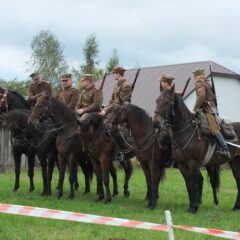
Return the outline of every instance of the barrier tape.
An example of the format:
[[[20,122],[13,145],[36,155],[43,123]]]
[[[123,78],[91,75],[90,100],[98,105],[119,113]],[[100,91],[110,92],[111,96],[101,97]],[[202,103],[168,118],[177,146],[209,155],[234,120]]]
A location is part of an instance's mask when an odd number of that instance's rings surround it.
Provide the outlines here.
[[[167,225],[151,223],[131,220],[101,216],[79,213],[64,211],[50,209],[34,207],[29,206],[25,206],[6,204],[0,204],[0,212],[3,213],[13,214],[20,215],[36,217],[54,219],[74,221],[86,223],[90,223],[107,225],[134,228],[144,229],[158,231],[163,231],[168,232],[169,227]]]
[[[197,227],[185,226],[173,225],[174,228],[180,229],[184,230],[189,231],[200,233],[208,235],[210,235],[223,238],[228,239],[240,240],[240,232],[236,232],[220,230],[207,228],[201,228]]]
[[[117,218],[102,216],[80,213],[65,211],[43,208],[29,206],[25,206],[8,204],[0,204],[0,213],[6,213],[11,214],[28,216],[44,218],[64,220],[81,222],[86,223],[100,224],[104,225],[117,226],[131,228],[145,229],[150,230],[168,232],[170,239],[174,239],[172,228],[176,228],[178,229],[210,235],[223,238],[228,239],[240,240],[240,232],[236,232],[228,231],[206,228],[195,227],[189,226],[173,225],[171,221],[171,215],[169,211],[165,211],[168,225],[162,224],[158,224],[146,222]]]

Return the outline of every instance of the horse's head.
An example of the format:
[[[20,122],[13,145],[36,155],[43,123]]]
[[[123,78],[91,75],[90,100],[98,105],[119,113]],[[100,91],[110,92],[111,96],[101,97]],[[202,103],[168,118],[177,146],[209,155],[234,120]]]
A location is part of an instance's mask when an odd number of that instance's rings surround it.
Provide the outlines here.
[[[111,113],[109,118],[111,122],[115,125],[122,123],[127,121],[127,117],[125,113],[125,111],[129,103],[127,102],[123,103],[121,104],[123,105],[116,104],[113,109]]]
[[[50,118],[52,118],[53,114],[52,113],[52,98],[50,95],[46,94],[42,94],[40,97],[39,96],[32,112],[29,117],[28,122],[29,123],[35,125],[39,124],[41,121],[46,120]]]
[[[173,85],[174,86],[170,89],[165,89],[162,91],[160,96],[157,102],[157,105],[155,113],[155,118],[160,118],[169,119],[169,118],[172,113],[174,103],[175,99],[174,90],[175,90],[175,86]]]

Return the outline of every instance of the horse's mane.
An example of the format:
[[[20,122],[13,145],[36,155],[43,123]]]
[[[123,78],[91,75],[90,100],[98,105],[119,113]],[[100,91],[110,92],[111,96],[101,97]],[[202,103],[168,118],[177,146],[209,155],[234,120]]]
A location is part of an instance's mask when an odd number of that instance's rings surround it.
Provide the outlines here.
[[[177,107],[181,113],[184,120],[186,120],[190,118],[188,117],[192,117],[191,113],[188,108],[184,102],[182,98],[178,93],[174,93],[174,97],[176,102]]]
[[[15,122],[19,124],[19,125],[23,127],[23,128],[28,126],[28,122],[27,121],[30,114],[30,110],[26,109],[16,109],[14,110],[10,110],[10,111],[6,113],[7,121],[10,122]]]
[[[132,113],[131,117],[135,119],[133,120],[140,121],[149,121],[150,119],[149,113],[148,115],[145,110],[141,108],[136,105],[132,104],[128,104],[128,105],[131,109]]]
[[[69,117],[69,118],[73,120],[76,119],[75,114],[70,108],[66,106],[67,105],[58,100],[58,98],[56,97],[51,96],[51,100],[54,105],[59,105],[59,106],[61,109],[63,113],[64,114]]]

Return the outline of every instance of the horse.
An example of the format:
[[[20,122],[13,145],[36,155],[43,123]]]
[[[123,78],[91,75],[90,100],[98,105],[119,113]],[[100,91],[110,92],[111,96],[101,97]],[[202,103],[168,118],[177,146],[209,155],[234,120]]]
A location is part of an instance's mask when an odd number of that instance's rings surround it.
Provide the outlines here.
[[[4,114],[4,126],[10,130],[11,141],[13,150],[13,154],[15,162],[15,170],[16,176],[15,180],[14,191],[16,191],[19,187],[19,179],[20,171],[21,155],[24,153],[28,158],[28,173],[30,180],[30,192],[34,190],[33,176],[34,170],[33,172],[35,155],[37,155],[41,165],[43,182],[43,188],[42,195],[51,195],[51,186],[52,174],[54,165],[57,161],[56,156],[57,156],[56,152],[55,141],[53,141],[54,136],[50,134],[46,131],[42,132],[33,127],[28,124],[28,118],[30,114],[30,110],[26,109],[14,109],[16,110],[11,110]],[[48,172],[47,169],[47,157],[48,159]]]
[[[166,136],[160,143],[151,118],[144,110],[137,106],[129,103],[124,103],[122,106],[118,105],[115,106],[112,113],[111,118],[112,124],[116,125],[121,123],[126,122],[131,132],[135,142],[135,146],[132,147],[136,152],[136,156],[141,165],[145,176],[147,187],[147,195],[146,197],[148,202],[147,205],[148,208],[153,209],[157,207],[158,192],[159,182],[164,179],[165,171],[165,165],[171,157],[171,148],[170,143],[168,138]]]
[[[45,162],[43,165],[43,173],[44,177],[46,171],[48,176],[43,178],[45,179],[47,178],[47,187],[44,179],[44,189],[42,193],[44,195],[51,195],[51,183],[53,168],[56,161],[56,148],[54,143],[55,139],[53,133],[45,131],[41,133],[38,130],[37,134],[33,128],[31,131],[36,133],[38,136],[33,138],[32,137],[27,147],[26,145],[26,141],[21,140],[21,133],[18,137],[18,131],[10,131],[14,136],[15,141],[12,141],[12,149],[15,165],[15,184],[13,190],[16,191],[19,187],[19,180],[21,159],[21,155],[24,154],[27,156],[28,166],[28,173],[30,180],[30,186],[29,190],[30,192],[35,189],[33,181],[34,169],[34,161],[36,153],[36,146],[39,146],[45,154],[47,163],[47,168]],[[28,102],[22,95],[15,91],[13,91],[0,87],[0,115],[2,120],[8,125],[6,119],[4,119],[10,111],[19,109],[19,111],[15,112],[17,120],[20,114],[21,110],[23,111],[27,110],[30,111],[30,106]],[[19,122],[14,122],[21,126],[25,125],[29,129],[26,122],[22,123],[20,119]],[[44,140],[49,140],[43,144],[42,144]],[[27,120],[23,117],[23,122]],[[10,120],[14,121],[14,117],[13,118]],[[48,141],[51,139],[53,141]],[[43,163],[43,158],[41,162]],[[35,141],[32,143],[31,141]]]
[[[115,141],[113,141],[106,136],[106,131],[104,122],[104,118],[97,113],[93,112],[83,114],[79,122],[79,131],[80,137],[84,147],[87,151],[94,167],[97,177],[98,193],[99,195],[97,200],[101,200],[104,198],[103,181],[105,188],[106,192],[105,203],[110,202],[111,198],[109,183],[109,171],[112,173],[114,168],[113,163],[114,155]],[[120,163],[124,169],[125,173],[124,194],[127,198],[130,194],[128,188],[128,183],[133,171],[132,162],[131,164],[130,158],[134,156],[134,152],[130,151],[127,153],[125,153],[125,161],[120,161]],[[114,189],[113,192],[113,196],[118,194],[117,178],[116,174],[112,175],[113,179],[113,185]]]
[[[204,162],[209,145],[211,141],[208,136],[200,135],[197,124],[195,124],[194,117],[185,104],[180,95],[174,92],[174,86],[169,90],[163,90],[161,99],[158,103],[157,109],[158,115],[169,122],[172,135],[173,153],[177,161],[178,167],[185,180],[189,198],[189,206],[188,211],[191,213],[197,213],[201,200],[203,179],[199,168],[203,166],[210,167],[217,167],[221,164],[226,162],[227,160],[219,157],[215,150],[208,162]],[[230,146],[229,148],[231,155],[231,159],[229,162],[231,168],[236,182],[238,191],[236,201],[233,210],[240,210],[240,171],[239,173],[240,165],[240,157],[236,148]],[[235,123],[234,127],[240,128],[239,124]],[[239,131],[237,131],[239,139],[240,136]]]
[[[2,113],[6,112],[10,110],[19,109],[29,109],[30,111],[30,106],[27,100],[21,95],[18,92],[9,90],[4,88],[0,87],[0,113]]]
[[[38,98],[32,112],[29,117],[28,122],[34,125],[41,125],[41,121],[51,118],[56,128],[57,135],[56,140],[56,146],[58,154],[59,172],[59,179],[58,192],[57,197],[61,198],[63,194],[63,185],[66,167],[68,165],[69,169],[69,173],[70,193],[68,198],[71,199],[75,197],[74,184],[76,182],[77,170],[77,162],[81,166],[85,179],[85,193],[90,192],[90,180],[92,179],[93,169],[92,165],[89,160],[87,153],[83,151],[79,136],[77,132],[77,120],[73,111],[72,111],[64,104],[57,99],[51,96],[44,94]]]

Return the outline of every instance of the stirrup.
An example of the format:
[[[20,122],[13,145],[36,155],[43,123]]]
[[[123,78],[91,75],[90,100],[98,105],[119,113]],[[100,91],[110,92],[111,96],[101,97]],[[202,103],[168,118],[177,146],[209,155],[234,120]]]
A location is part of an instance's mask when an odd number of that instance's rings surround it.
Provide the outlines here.
[[[220,148],[220,149],[215,152],[221,156],[221,157],[226,158],[229,160],[231,159],[231,156],[229,151],[225,149]]]
[[[115,154],[115,160],[122,162],[125,160],[124,154],[120,151],[117,151]]]

